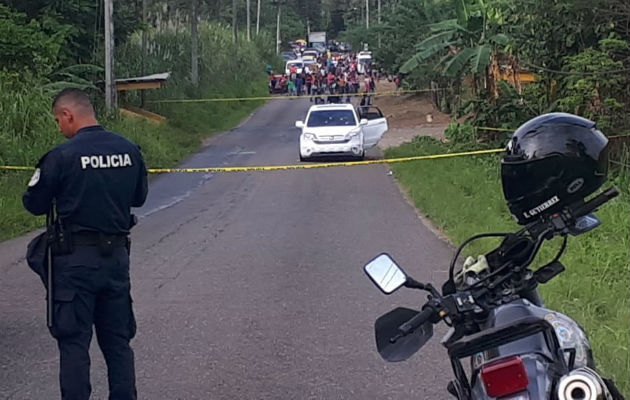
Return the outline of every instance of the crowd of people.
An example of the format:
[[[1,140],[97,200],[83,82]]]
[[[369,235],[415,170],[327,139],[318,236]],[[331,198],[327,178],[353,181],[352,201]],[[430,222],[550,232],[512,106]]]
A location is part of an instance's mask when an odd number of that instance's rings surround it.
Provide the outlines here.
[[[314,64],[306,64],[301,70],[295,65],[290,65],[288,73],[277,75],[270,73],[270,92],[275,93],[283,93],[290,96],[310,96],[310,101],[317,103],[331,103],[350,102],[350,97],[363,93],[361,103],[370,104],[371,94],[375,92],[377,82],[380,77],[379,71],[372,69],[370,64],[364,65],[364,74],[359,74],[357,55],[349,53],[334,57],[329,53],[320,55]]]

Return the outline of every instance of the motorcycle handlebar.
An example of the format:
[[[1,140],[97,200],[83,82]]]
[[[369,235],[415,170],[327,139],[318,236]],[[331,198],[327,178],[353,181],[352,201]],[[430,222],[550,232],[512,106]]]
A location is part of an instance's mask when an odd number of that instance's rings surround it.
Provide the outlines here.
[[[434,310],[430,307],[425,307],[423,310],[406,322],[401,325],[398,329],[403,336],[412,333],[420,327],[434,315]]]
[[[599,207],[613,198],[619,195],[619,191],[615,187],[611,187],[605,191],[582,205],[577,207],[572,210],[573,216],[576,219],[589,214]]]

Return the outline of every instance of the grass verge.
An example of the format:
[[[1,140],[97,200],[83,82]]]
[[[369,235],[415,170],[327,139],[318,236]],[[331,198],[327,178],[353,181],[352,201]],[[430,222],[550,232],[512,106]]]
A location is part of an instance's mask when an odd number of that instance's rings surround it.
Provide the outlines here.
[[[570,238],[566,253],[561,259],[567,270],[540,289],[548,307],[569,315],[586,329],[599,367],[606,376],[613,376],[626,397],[630,396],[630,361],[628,345],[630,341],[630,241],[630,181],[627,170],[619,171],[611,180],[622,192],[621,196],[603,207],[598,214],[603,223],[595,230],[576,238]],[[513,231],[517,228],[503,200],[500,181],[498,156],[489,155],[410,162],[390,165],[396,177],[421,213],[428,217],[456,244],[477,233]],[[427,137],[418,137],[412,142],[387,151],[386,157],[401,157],[449,152],[449,146]],[[482,242],[469,248],[471,255],[488,252],[496,243]],[[558,248],[558,243],[553,243],[542,250],[538,258],[549,260]]]

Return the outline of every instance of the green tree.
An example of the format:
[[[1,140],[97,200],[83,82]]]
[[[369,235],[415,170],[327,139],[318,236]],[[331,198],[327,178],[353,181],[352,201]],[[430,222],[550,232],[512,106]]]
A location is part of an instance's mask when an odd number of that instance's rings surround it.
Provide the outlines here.
[[[599,40],[606,37],[613,28],[610,23],[604,23],[596,11],[600,7],[605,3],[614,0],[524,0],[520,1],[501,1],[501,8],[505,17],[504,32],[510,36],[514,41],[513,49],[519,60],[520,65],[524,68],[537,73],[541,83],[545,88],[544,96],[547,107],[551,106],[562,94],[557,91],[557,81],[561,79],[563,75],[557,72],[562,69],[565,57],[575,55],[589,47],[596,47]]]
[[[29,19],[37,20],[43,25],[49,24],[54,20],[56,25],[63,27],[68,39],[63,48],[65,64],[94,62],[94,56],[103,41],[103,2],[91,0],[0,0],[10,7],[26,14]],[[116,1],[114,11],[115,39],[118,44],[122,43],[131,33],[141,26],[141,0],[133,0],[131,1]]]
[[[53,71],[61,63],[60,56],[70,29],[66,26],[60,25],[53,19],[46,18],[41,22],[29,18],[26,14],[18,12],[6,6],[0,4],[0,69],[6,69],[10,71],[22,71],[27,70],[37,75],[45,75]]]
[[[474,78],[481,75],[487,78],[492,53],[498,49],[507,46],[509,39],[504,33],[498,33],[500,12],[482,0],[453,0],[457,17],[443,20],[430,25],[432,34],[416,46],[416,52],[401,68],[401,72],[407,73],[420,66],[423,61],[437,56],[441,57],[436,66],[445,76],[453,78],[472,73]],[[491,79],[486,79],[487,83]]]
[[[615,37],[600,40],[599,48],[589,48],[573,56],[569,56],[564,59],[563,71],[567,73],[560,82],[566,87],[563,91],[564,95],[558,101],[558,106],[560,110],[578,114],[596,121],[601,129],[605,131],[621,132],[630,130],[630,122],[626,112],[628,108],[627,97],[627,91],[630,84],[628,77],[629,70],[624,68],[624,64],[622,60],[630,51],[628,43]]]

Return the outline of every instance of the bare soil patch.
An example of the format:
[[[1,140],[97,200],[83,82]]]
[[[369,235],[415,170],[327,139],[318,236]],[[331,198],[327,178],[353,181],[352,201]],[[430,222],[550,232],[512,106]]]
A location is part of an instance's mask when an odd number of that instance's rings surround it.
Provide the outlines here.
[[[389,129],[378,144],[381,149],[398,146],[403,143],[412,141],[415,136],[424,135],[433,137],[439,140],[444,140],[444,132],[451,119],[449,115],[441,112],[435,107],[429,94],[408,94],[380,96],[373,99],[373,104],[379,107],[388,120]],[[377,92],[387,92],[395,90],[395,84],[384,79],[377,83]]]

